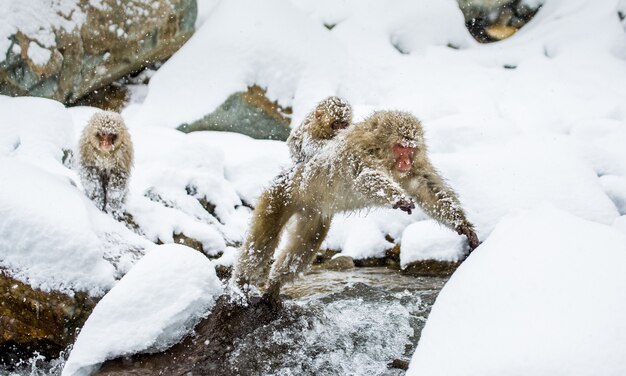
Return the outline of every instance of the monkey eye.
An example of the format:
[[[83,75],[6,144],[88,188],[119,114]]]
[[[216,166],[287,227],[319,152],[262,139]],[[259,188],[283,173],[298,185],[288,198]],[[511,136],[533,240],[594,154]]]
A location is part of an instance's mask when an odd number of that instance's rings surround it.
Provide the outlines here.
[[[115,134],[111,135],[112,144],[113,143],[115,143],[118,137],[116,134]]]

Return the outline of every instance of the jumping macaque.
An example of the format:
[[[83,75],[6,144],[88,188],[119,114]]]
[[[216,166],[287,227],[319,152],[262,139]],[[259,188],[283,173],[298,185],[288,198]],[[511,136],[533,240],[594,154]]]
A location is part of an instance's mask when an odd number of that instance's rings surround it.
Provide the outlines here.
[[[294,162],[303,162],[308,160],[320,150],[330,139],[334,138],[339,131],[348,127],[352,122],[352,109],[349,103],[340,97],[332,96],[320,101],[314,110],[307,115],[301,125],[292,131],[287,141],[291,156]]]
[[[446,185],[428,159],[421,122],[409,113],[393,111],[381,111],[341,132],[307,162],[297,164],[277,177],[270,186],[260,197],[254,212],[250,228],[233,275],[233,280],[245,291],[251,285],[266,284],[265,298],[276,302],[281,286],[294,278],[308,267],[326,236],[335,213],[379,206],[399,209],[410,214],[415,207],[414,198],[424,211],[441,223],[467,237],[470,249],[476,248],[480,243],[472,225],[467,219],[453,190]],[[281,233],[292,216],[295,221],[291,229],[285,249],[280,254],[270,271],[271,259],[280,239]]]
[[[115,218],[120,219],[123,214],[123,205],[128,189],[127,185],[133,163],[133,145],[129,134],[121,116],[115,112],[103,111],[93,115],[89,121],[82,134],[79,147],[80,159],[80,165],[79,174],[87,196],[93,201],[98,208],[107,213],[112,213]]]

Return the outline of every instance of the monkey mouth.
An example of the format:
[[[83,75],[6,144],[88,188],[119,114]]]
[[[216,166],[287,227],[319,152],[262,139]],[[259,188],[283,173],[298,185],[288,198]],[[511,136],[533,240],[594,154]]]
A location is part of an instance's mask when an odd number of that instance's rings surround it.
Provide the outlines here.
[[[412,166],[412,162],[410,158],[401,158],[396,161],[396,169],[401,172],[406,172],[410,171]]]
[[[103,141],[100,145],[100,148],[104,151],[109,152],[113,150],[113,144],[104,142]]]

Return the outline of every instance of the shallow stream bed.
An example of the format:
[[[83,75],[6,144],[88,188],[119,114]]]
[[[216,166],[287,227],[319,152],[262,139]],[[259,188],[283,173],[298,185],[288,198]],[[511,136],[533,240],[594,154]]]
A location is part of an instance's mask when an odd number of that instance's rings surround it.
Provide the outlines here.
[[[274,321],[256,327],[247,335],[235,341],[220,373],[226,375],[402,375],[404,370],[388,367],[393,360],[410,360],[431,307],[438,293],[448,278],[438,277],[411,277],[383,267],[354,268],[341,272],[316,269],[294,284],[284,288],[286,310],[291,313]],[[39,360],[33,364],[25,364],[17,371],[9,372],[0,368],[0,375],[25,376],[60,375],[59,361],[47,362]],[[206,370],[208,364],[198,365],[197,371]]]

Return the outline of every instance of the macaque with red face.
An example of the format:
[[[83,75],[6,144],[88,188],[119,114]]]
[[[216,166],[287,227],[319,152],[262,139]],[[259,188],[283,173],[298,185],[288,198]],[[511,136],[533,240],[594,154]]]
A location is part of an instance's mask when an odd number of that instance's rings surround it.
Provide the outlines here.
[[[128,190],[127,185],[133,162],[133,145],[123,120],[118,113],[107,111],[102,111],[93,115],[83,131],[79,145],[80,159],[79,157],[80,167],[79,174],[86,194],[100,210],[113,214],[119,220],[124,212],[122,207]]]
[[[279,175],[258,200],[249,230],[233,274],[233,281],[245,290],[251,285],[266,284],[266,299],[277,301],[281,286],[294,278],[308,267],[326,236],[335,213],[374,207],[389,207],[411,213],[416,201],[425,212],[444,225],[467,237],[470,249],[476,248],[480,243],[453,190],[444,182],[428,159],[421,123],[409,113],[394,111],[380,111],[340,133],[308,161],[296,165]],[[271,261],[287,222],[293,219],[295,223],[289,226],[290,232],[286,246],[272,266]]]

